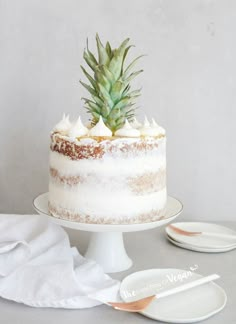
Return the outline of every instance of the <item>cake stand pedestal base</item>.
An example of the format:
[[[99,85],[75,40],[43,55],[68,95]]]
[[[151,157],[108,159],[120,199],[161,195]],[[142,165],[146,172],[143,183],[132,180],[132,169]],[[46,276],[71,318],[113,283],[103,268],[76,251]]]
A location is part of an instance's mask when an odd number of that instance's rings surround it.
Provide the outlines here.
[[[90,232],[92,232],[87,251],[84,257],[92,259],[102,266],[106,273],[113,273],[123,271],[129,269],[132,265],[132,261],[128,256],[124,247],[123,232],[127,232],[142,231],[162,226],[174,220],[182,211],[183,207],[180,201],[172,197],[168,197],[166,211],[162,218],[156,221],[148,223],[132,224],[95,224],[81,223],[60,219],[50,215],[48,209],[48,193],[44,193],[35,198],[33,204],[36,211],[40,214],[45,215],[53,222],[64,227]]]
[[[90,239],[88,247],[84,257],[91,259],[95,261],[99,264],[103,266],[104,271],[108,273],[120,272],[128,269],[132,266],[133,262],[128,256],[125,249],[123,238],[123,232],[101,232],[99,233],[92,233]]]

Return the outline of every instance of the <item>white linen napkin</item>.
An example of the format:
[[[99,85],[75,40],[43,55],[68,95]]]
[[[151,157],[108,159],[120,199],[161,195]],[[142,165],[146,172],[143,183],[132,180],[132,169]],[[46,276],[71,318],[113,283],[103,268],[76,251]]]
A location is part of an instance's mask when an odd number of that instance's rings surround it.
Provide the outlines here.
[[[59,226],[51,222],[45,217],[41,215],[0,215],[0,297],[4,298],[36,307],[84,308],[95,306],[101,304],[100,300],[114,301],[118,299],[118,294],[120,282],[109,277],[98,264],[81,256],[75,247],[70,247],[69,239],[66,232]]]

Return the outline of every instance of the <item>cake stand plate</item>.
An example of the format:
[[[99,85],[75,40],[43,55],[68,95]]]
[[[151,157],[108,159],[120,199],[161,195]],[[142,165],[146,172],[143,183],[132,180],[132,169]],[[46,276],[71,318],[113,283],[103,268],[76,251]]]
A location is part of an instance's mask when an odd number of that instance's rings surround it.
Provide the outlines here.
[[[45,215],[53,222],[61,226],[78,230],[92,232],[88,247],[84,257],[94,260],[101,265],[106,273],[113,273],[123,271],[129,269],[132,265],[132,261],[128,256],[124,247],[123,232],[131,232],[147,230],[162,226],[174,220],[183,210],[183,204],[177,199],[169,196],[167,200],[167,209],[163,218],[157,221],[147,223],[129,224],[95,224],[81,223],[60,219],[50,215],[48,209],[48,193],[43,193],[35,198],[33,202],[33,208],[40,214]]]

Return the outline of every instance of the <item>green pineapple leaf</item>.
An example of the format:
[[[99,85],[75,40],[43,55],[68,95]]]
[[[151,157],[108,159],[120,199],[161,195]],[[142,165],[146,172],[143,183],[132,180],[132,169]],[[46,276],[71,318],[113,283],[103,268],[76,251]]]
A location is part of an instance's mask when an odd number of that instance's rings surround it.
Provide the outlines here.
[[[100,84],[109,92],[111,87],[111,84],[104,74],[101,72],[99,68],[97,68],[95,72],[95,76],[96,82],[98,82]]]
[[[126,107],[130,104],[131,104],[130,98],[126,96],[127,97],[122,98],[115,106],[113,109],[117,108],[122,109]]]
[[[101,113],[101,107],[100,107],[95,103],[90,100],[86,100],[88,99],[84,100],[86,105],[92,110],[93,110],[97,113]]]
[[[107,42],[106,45],[106,51],[110,59],[111,60],[113,56],[113,53],[109,42]]]
[[[106,50],[101,42],[99,37],[97,33],[96,35],[97,49],[98,50],[99,62],[100,65],[106,65],[110,60],[109,56]]]
[[[125,49],[123,58],[122,65],[121,73],[123,76],[124,64],[125,60],[129,50],[133,47],[135,46],[133,45],[128,46],[126,49]]]
[[[102,98],[105,103],[107,103],[111,110],[113,108],[113,104],[114,105],[109,93],[106,89],[102,84],[98,83],[99,89],[100,90],[99,94],[100,98]]]
[[[131,62],[125,70],[123,74],[123,79],[126,79],[128,75],[129,75],[133,68],[136,64],[138,60],[144,56],[145,55],[141,55],[139,56]]]
[[[110,113],[110,109],[108,105],[104,104],[101,108],[101,113],[103,117],[104,119],[104,117],[107,118],[107,117]]]
[[[131,97],[136,96],[137,97],[141,95],[141,89],[137,89],[137,90],[132,91],[129,93],[127,93],[127,96]]]
[[[96,91],[97,89],[97,83],[96,82],[89,74],[83,67],[82,65],[81,68],[83,72],[87,78],[90,82],[92,86]]]
[[[120,76],[122,71],[123,59],[123,58],[125,51],[127,43],[128,45],[129,39],[128,37],[126,40],[124,40],[118,49],[114,50],[114,54],[112,59],[109,65],[110,72],[111,71],[114,75],[117,80]]]
[[[125,124],[125,119],[132,120],[134,116],[135,108],[135,100],[141,95],[141,89],[131,90],[130,82],[143,71],[132,71],[137,62],[142,56],[139,56],[132,61],[126,68],[125,66],[126,58],[133,45],[129,45],[129,38],[124,40],[117,49],[112,49],[110,43],[106,42],[105,48],[97,33],[96,38],[97,49],[98,55],[96,59],[95,55],[88,49],[88,43],[83,55],[84,59],[93,72],[90,74],[82,65],[81,68],[90,85],[81,81],[80,82],[91,95],[91,99],[83,98],[87,112],[92,115],[91,122],[95,125],[101,115],[106,125],[114,132]]]
[[[87,38],[87,42],[86,46],[87,52],[89,59],[93,62],[94,66],[98,66],[98,63],[95,57],[91,51],[89,49],[88,44],[88,40]]]
[[[142,70],[141,70],[131,73],[126,79],[122,80],[126,82],[124,83],[128,83],[138,75],[144,71]]]
[[[87,53],[85,49],[84,52],[83,57],[86,62],[93,71],[96,69],[97,65],[90,57],[88,53]]]
[[[112,86],[115,81],[116,81],[114,76],[113,73],[109,70],[107,66],[103,65],[101,66],[100,67],[101,72],[105,75],[105,76],[110,83]]]
[[[95,95],[96,97],[97,92],[91,87],[80,80],[80,83],[89,91],[91,95]]]
[[[115,105],[118,101],[119,101],[122,95],[122,93],[124,86],[123,82],[122,82],[118,80],[118,81],[115,82],[112,87],[111,90],[110,94],[112,99]]]
[[[100,108],[104,103],[98,96],[94,95],[92,97],[98,106],[99,104]]]

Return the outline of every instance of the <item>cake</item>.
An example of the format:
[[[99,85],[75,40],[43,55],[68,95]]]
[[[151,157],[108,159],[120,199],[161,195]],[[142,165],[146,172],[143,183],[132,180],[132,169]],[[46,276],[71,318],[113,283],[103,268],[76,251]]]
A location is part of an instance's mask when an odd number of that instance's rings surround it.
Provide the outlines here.
[[[84,99],[86,107],[92,117],[87,128],[82,122],[80,116],[76,122],[71,123],[68,116],[64,115],[61,121],[56,125],[51,133],[50,159],[49,200],[49,211],[52,216],[75,222],[97,224],[130,224],[156,221],[164,217],[167,199],[166,182],[166,139],[165,130],[156,123],[154,119],[150,122],[145,118],[144,123],[139,123],[134,114],[133,104],[136,97],[140,94],[140,90],[130,90],[130,81],[143,70],[131,72],[139,57],[124,69],[124,61],[130,48],[128,39],[123,42],[118,49],[111,49],[109,42],[104,47],[97,34],[98,60],[87,47],[84,53],[84,58],[94,73],[93,77],[82,67],[83,71],[91,85],[80,82],[90,93],[93,99]]]

